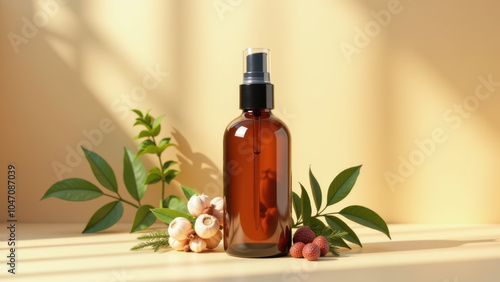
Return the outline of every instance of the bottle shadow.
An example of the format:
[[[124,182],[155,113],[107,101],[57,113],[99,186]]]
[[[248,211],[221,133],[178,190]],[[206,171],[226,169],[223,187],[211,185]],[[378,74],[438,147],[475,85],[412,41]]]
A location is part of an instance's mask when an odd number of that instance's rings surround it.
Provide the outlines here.
[[[214,197],[221,196],[223,191],[222,180],[223,176],[221,171],[213,161],[205,155],[198,152],[194,152],[186,138],[180,131],[175,128],[173,128],[171,133],[175,140],[178,146],[178,150],[181,154],[176,154],[179,162],[179,167],[182,172],[176,177],[176,181],[197,191],[205,194],[212,198]]]
[[[467,244],[486,243],[497,242],[497,239],[484,239],[480,240],[419,240],[397,241],[386,242],[376,243],[369,243],[363,244],[362,248],[360,247],[354,248],[349,252],[350,254],[367,253],[375,253],[398,252],[405,251],[426,250],[435,249],[452,248],[461,246]]]

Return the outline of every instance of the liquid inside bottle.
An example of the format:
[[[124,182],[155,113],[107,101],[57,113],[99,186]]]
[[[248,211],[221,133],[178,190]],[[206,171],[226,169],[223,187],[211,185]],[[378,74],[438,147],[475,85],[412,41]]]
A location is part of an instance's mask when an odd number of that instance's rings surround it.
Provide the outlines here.
[[[255,71],[250,75],[254,83],[243,83],[240,87],[240,106],[243,110],[241,116],[232,121],[227,128],[224,135],[224,199],[225,203],[224,236],[224,247],[227,253],[231,255],[246,257],[269,257],[287,255],[291,241],[291,213],[290,134],[285,124],[271,114],[273,89],[269,79],[269,74],[260,75],[264,78],[260,81],[258,71],[267,72],[268,61],[261,62],[268,59],[268,49],[266,53],[260,52],[246,54],[247,72]],[[248,65],[250,54],[258,54],[253,58],[259,61],[257,67]]]

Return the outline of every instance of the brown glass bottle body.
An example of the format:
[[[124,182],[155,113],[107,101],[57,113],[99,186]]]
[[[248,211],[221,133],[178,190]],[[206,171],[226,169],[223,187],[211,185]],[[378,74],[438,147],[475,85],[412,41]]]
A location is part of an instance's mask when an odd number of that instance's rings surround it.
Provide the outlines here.
[[[244,110],[242,115],[229,124],[224,135],[224,199],[225,203],[224,234],[224,247],[227,253],[231,255],[245,257],[271,257],[284,255],[288,253],[291,241],[291,189],[290,134],[284,123],[272,115],[270,109],[258,109],[256,110]]]

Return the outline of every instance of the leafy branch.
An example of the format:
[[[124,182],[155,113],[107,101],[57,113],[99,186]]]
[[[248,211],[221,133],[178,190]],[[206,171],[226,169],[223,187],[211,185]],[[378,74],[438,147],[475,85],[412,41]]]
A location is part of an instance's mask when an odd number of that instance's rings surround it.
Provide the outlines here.
[[[363,247],[357,235],[338,215],[342,216],[352,221],[381,232],[390,238],[389,230],[384,220],[375,212],[365,207],[357,205],[348,206],[337,212],[324,213],[327,208],[343,200],[351,191],[358,177],[362,165],[346,169],[336,176],[330,184],[327,195],[325,206],[322,209],[322,190],[311,169],[309,169],[309,179],[312,195],[316,209],[316,213],[312,214],[311,201],[309,195],[303,185],[299,183],[301,188],[301,196],[292,191],[292,202],[295,215],[295,220],[292,219],[292,227],[297,228],[303,225],[309,226],[316,234],[317,236],[322,235],[326,237],[330,245],[330,249],[334,255],[336,247],[340,247],[351,248],[344,240]],[[320,220],[320,217],[324,219],[326,224]]]
[[[103,193],[103,190],[87,180],[79,178],[64,179],[54,184],[47,190],[42,199],[53,197],[68,201],[88,201],[103,196],[113,198],[112,202],[108,203],[99,209],[93,214],[82,233],[90,233],[105,230],[118,222],[123,214],[123,203],[137,209],[135,215],[131,229],[134,232],[148,228],[157,220],[151,210],[155,208],[150,205],[142,205],[141,201],[147,189],[147,185],[162,181],[162,194],[160,202],[160,208],[178,205],[182,201],[179,197],[171,196],[165,198],[165,183],[169,184],[180,171],[169,168],[177,162],[170,160],[162,163],[161,155],[167,148],[175,144],[170,143],[170,138],[163,138],[157,145],[155,137],[160,134],[161,128],[160,124],[164,116],[154,119],[148,112],[144,114],[138,110],[132,110],[139,116],[134,125],[143,125],[146,129],[141,131],[134,139],[147,138],[139,146],[139,151],[136,155],[132,150],[124,147],[123,166],[123,181],[129,195],[137,202],[125,200],[119,192],[115,173],[108,163],[97,153],[82,147],[85,156],[91,168],[93,174],[100,185],[112,193]],[[148,174],[144,165],[139,157],[147,153],[156,154],[159,159],[161,168],[153,167]]]
[[[181,172],[179,170],[169,169],[172,165],[176,164],[176,162],[171,160],[163,162],[161,156],[165,149],[176,144],[170,143],[171,137],[161,139],[157,144],[156,139],[161,130],[161,121],[164,117],[164,115],[159,116],[158,118],[154,119],[149,115],[149,111],[144,114],[140,111],[135,109],[133,110],[138,116],[133,126],[140,125],[145,127],[134,139],[147,138],[138,145],[139,150],[136,157],[137,158],[145,154],[153,154],[157,156],[159,161],[159,167],[155,167],[151,168],[146,178],[145,184],[152,184],[162,181],[162,186],[160,208],[164,208],[165,192],[165,183],[168,184]]]

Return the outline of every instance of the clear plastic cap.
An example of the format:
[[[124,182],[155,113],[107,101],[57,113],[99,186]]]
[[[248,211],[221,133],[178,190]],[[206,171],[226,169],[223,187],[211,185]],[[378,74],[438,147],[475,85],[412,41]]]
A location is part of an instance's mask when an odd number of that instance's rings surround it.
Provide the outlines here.
[[[253,84],[270,83],[270,50],[266,48],[244,48],[244,60],[243,69],[244,75],[243,84]]]

